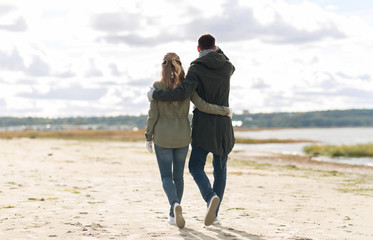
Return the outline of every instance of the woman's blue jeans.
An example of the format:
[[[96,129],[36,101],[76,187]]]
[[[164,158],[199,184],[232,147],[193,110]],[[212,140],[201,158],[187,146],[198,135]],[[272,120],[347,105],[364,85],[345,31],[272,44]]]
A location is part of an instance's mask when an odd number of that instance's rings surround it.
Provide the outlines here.
[[[189,161],[189,170],[195,181],[199,189],[204,200],[208,203],[215,194],[220,198],[220,202],[217,209],[216,214],[217,217],[220,206],[221,201],[222,202],[226,185],[227,171],[227,165],[226,167],[227,159],[227,155],[221,156],[213,154],[213,169],[214,182],[212,188],[208,178],[204,170],[205,165],[207,156],[209,152],[201,148],[196,147],[192,147],[192,149]]]
[[[159,168],[161,177],[162,183],[163,188],[167,196],[170,206],[170,216],[174,217],[173,208],[174,203],[180,203],[183,195],[184,185],[184,177],[183,179],[184,172],[185,162],[189,147],[189,145],[181,148],[163,148],[158,146],[154,143],[154,147]]]

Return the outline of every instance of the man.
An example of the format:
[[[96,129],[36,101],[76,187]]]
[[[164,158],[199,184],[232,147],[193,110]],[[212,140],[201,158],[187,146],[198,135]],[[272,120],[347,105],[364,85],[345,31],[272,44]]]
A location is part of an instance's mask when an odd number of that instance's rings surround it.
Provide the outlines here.
[[[208,207],[204,222],[205,225],[208,226],[218,221],[217,215],[221,201],[223,197],[226,184],[226,168],[227,158],[234,145],[234,134],[231,119],[227,116],[213,115],[201,112],[197,108],[193,110],[192,131],[192,149],[189,161],[189,170],[198,186],[202,196],[206,202]],[[154,99],[164,101],[178,101],[183,100],[190,96],[195,89],[199,96],[209,103],[225,106],[229,106],[229,101],[230,79],[235,69],[229,60],[224,54],[223,51],[215,46],[215,38],[209,34],[204,34],[198,40],[198,47],[199,57],[192,62],[187,74],[186,78],[179,87],[171,90],[157,90],[151,89],[148,93],[148,97],[151,102]],[[209,152],[213,153],[214,182],[212,188],[204,169],[206,158]]]

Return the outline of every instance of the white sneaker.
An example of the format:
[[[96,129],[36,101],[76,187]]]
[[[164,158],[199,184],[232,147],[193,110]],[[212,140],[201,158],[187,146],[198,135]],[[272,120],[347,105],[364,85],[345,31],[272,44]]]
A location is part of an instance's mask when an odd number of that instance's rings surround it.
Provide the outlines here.
[[[168,216],[168,223],[171,225],[176,225],[176,222],[174,217],[170,216]]]
[[[182,207],[177,203],[175,203],[174,206],[174,213],[176,225],[180,228],[183,228],[185,225],[185,221],[182,214]]]
[[[216,196],[212,197],[208,205],[208,207],[204,222],[205,226],[207,226],[212,225],[216,218],[216,211],[218,206],[220,202],[220,198],[219,197],[215,195]]]
[[[219,224],[220,222],[219,218],[217,217],[216,217],[213,224]]]

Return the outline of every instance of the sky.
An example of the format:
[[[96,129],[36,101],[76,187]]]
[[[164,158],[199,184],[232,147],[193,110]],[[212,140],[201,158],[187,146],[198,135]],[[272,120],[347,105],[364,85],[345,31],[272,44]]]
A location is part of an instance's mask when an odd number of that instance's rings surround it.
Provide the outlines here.
[[[215,36],[217,45],[224,51],[236,68],[231,80],[230,103],[234,113],[300,112],[351,109],[373,109],[373,0],[207,0],[203,1],[191,0],[107,0],[103,1],[73,0],[58,1],[54,0],[0,0],[0,116],[31,117],[115,116],[147,114],[149,106],[146,94],[153,82],[160,79],[162,56],[171,51],[179,55],[186,71],[191,62],[198,57],[197,40],[201,34],[209,33]]]

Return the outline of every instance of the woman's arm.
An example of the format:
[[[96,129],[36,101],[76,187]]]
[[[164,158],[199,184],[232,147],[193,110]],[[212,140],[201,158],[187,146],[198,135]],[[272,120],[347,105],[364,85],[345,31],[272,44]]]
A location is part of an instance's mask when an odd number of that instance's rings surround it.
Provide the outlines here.
[[[146,129],[145,133],[146,141],[152,141],[153,139],[154,128],[156,123],[157,123],[159,114],[158,109],[158,101],[152,101],[150,104],[150,108],[148,112],[148,115]]]
[[[200,111],[210,114],[220,115],[227,116],[230,114],[230,110],[229,107],[221,106],[213,104],[208,103],[201,98],[197,93],[198,92],[194,91],[191,96],[191,100],[193,103]]]

